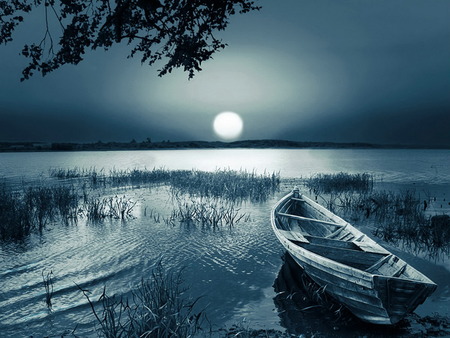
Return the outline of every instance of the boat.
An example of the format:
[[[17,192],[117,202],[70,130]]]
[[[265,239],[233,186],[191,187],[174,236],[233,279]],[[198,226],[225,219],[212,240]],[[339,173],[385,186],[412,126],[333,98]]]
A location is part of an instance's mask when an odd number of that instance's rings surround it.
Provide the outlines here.
[[[432,280],[398,257],[384,248],[368,236],[338,216],[306,196],[301,194],[296,187],[292,192],[283,197],[271,210],[271,222],[275,235],[287,251],[308,276],[333,298],[362,320],[369,323],[389,325],[396,324],[420,305],[434,292],[437,286]]]

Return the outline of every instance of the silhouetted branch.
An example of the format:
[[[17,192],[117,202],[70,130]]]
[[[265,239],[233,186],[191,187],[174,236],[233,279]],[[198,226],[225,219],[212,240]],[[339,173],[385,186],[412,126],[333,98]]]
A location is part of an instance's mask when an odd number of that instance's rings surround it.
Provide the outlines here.
[[[228,26],[229,17],[237,13],[241,14],[260,9],[252,0],[116,0],[112,2],[107,0],[88,1],[84,0],[62,1],[48,0],[20,0],[10,1],[0,0],[0,42],[5,44],[13,40],[13,33],[16,27],[24,21],[23,15],[38,11],[41,6],[45,6],[45,33],[40,43],[25,44],[21,54],[30,59],[30,63],[23,71],[22,80],[29,79],[35,71],[44,75],[66,64],[77,64],[83,60],[86,50],[102,47],[106,50],[126,39],[128,44],[132,44],[129,57],[139,54],[142,62],[151,65],[160,60],[168,60],[159,71],[160,76],[169,73],[175,68],[183,68],[191,79],[196,72],[201,70],[201,64],[212,57],[214,53],[224,48],[226,44],[214,37],[213,32],[223,30]],[[54,43],[51,19],[55,19],[62,31],[57,44]]]

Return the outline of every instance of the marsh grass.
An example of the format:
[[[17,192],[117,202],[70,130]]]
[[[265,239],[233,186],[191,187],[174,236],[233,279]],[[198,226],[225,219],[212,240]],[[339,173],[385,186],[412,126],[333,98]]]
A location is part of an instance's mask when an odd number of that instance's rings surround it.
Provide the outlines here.
[[[124,219],[133,218],[133,211],[137,202],[125,196],[117,196],[105,198],[98,198],[90,197],[86,189],[76,189],[72,186],[55,186],[31,187],[25,188],[21,191],[14,191],[8,188],[4,185],[0,185],[0,239],[4,240],[13,239],[21,239],[33,232],[41,232],[49,223],[59,221],[67,225],[71,222],[76,225],[79,218],[84,217],[88,219],[97,221],[106,218]]]
[[[205,317],[204,311],[195,312],[195,307],[199,298],[192,300],[186,296],[187,289],[184,285],[181,271],[176,273],[172,271],[166,271],[161,262],[158,262],[150,278],[146,280],[142,279],[138,287],[132,293],[131,299],[113,296],[108,296],[105,287],[96,305],[89,297],[89,291],[78,286],[87,300],[98,325],[98,332],[100,336],[111,337],[190,337],[200,331]]]
[[[362,173],[352,174],[342,172],[335,174],[317,174],[306,179],[305,184],[308,189],[316,194],[326,194],[348,192],[356,192],[365,193],[371,191],[373,188],[373,176],[367,173]]]
[[[91,181],[94,187],[100,185],[104,186],[106,185],[116,187],[122,186],[139,187],[142,185],[166,185],[170,186],[175,194],[187,194],[198,197],[219,197],[229,200],[249,200],[255,202],[265,201],[269,197],[278,190],[280,183],[280,177],[279,173],[269,173],[257,174],[255,170],[250,172],[245,170],[236,171],[231,169],[217,170],[213,172],[209,172],[197,170],[168,170],[163,168],[122,170],[112,169],[107,175],[103,170],[99,171],[92,169],[87,170],[77,168],[73,169],[54,169],[49,172],[51,177],[62,179],[85,178]]]
[[[84,210],[87,218],[92,221],[99,221],[108,218],[120,219],[124,220],[130,218],[134,218],[132,213],[135,206],[137,202],[125,196],[117,196],[112,197],[104,198],[88,198],[85,204]]]
[[[241,212],[241,208],[234,202],[216,198],[183,198],[177,197],[176,202],[177,208],[175,208],[169,218],[165,220],[166,224],[176,225],[176,222],[189,225],[199,225],[205,228],[217,229],[225,226],[231,229],[233,227],[239,223],[244,222],[249,220],[249,215]]]
[[[44,284],[45,292],[45,300],[47,307],[51,312],[52,308],[52,304],[53,290],[53,273],[51,270],[50,273],[45,274],[43,270],[42,272],[43,284]]]
[[[78,209],[78,196],[74,191],[72,187],[29,187],[20,192],[8,189],[4,186],[0,186],[0,235],[1,239],[19,239],[26,236],[35,230],[42,231],[48,223],[60,218],[66,222],[69,217],[76,217]]]
[[[250,172],[243,170],[238,171],[230,170],[217,170],[214,172],[209,172],[192,170],[190,171],[174,171],[170,184],[176,195],[180,193],[202,198],[221,198],[225,200],[237,202],[247,200],[254,202],[263,202],[274,193],[278,190],[280,183],[280,177],[279,173],[271,173],[258,174],[254,171]]]

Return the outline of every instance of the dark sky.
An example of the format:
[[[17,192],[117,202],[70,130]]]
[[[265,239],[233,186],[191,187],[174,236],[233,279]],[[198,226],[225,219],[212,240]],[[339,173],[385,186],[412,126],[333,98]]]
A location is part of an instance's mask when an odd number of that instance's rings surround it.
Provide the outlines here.
[[[19,30],[15,43],[0,47],[0,141],[49,141],[82,142],[143,140],[149,136],[154,140],[217,140],[212,128],[213,117],[223,111],[234,111],[242,117],[245,127],[240,139],[260,139],[275,138],[304,141],[360,142],[450,145],[450,0],[261,0],[263,9],[259,12],[234,17],[228,29],[220,35],[230,46],[203,65],[203,71],[190,81],[181,70],[159,79],[155,68],[141,65],[139,59],[127,59],[127,46],[119,46],[106,53],[101,50],[87,54],[85,61],[76,66],[67,66],[43,78],[39,74],[20,84],[19,79],[27,60],[18,54],[23,44],[43,37],[43,18],[36,17],[37,26]]]

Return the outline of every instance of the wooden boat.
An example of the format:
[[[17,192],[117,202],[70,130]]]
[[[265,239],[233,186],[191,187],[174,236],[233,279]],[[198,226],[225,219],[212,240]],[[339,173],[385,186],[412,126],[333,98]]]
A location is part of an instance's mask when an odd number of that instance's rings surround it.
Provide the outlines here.
[[[394,324],[398,322],[430,296],[437,287],[435,283],[407,263],[388,251],[350,224],[309,198],[300,194],[298,188],[284,197],[276,204],[271,213],[271,223],[276,236],[294,259],[316,283],[324,288],[326,292],[350,310],[354,315],[367,322],[379,324]]]

